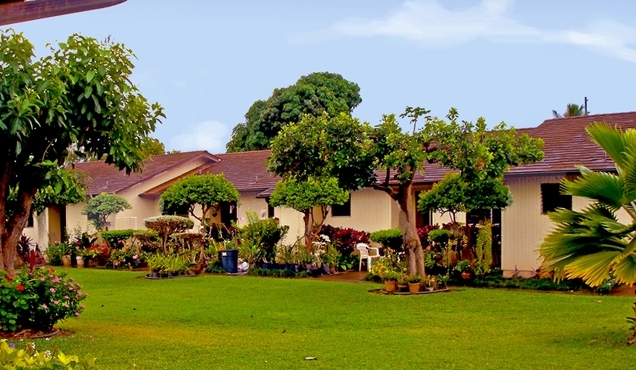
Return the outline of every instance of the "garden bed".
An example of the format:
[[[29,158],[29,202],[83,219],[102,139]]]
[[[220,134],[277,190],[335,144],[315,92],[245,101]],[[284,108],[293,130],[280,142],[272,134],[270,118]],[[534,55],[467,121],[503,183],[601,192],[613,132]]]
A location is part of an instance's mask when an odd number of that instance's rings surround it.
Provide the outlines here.
[[[387,292],[385,289],[374,289],[368,291],[370,292],[379,294],[390,295],[421,295],[439,293],[450,292],[450,289],[446,288],[442,289],[430,290],[416,292],[402,291]]]

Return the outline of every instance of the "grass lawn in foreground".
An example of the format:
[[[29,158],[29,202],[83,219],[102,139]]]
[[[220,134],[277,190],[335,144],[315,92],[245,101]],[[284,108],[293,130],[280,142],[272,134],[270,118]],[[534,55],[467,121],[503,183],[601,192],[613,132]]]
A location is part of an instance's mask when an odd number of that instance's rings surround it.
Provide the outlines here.
[[[86,310],[80,317],[63,322],[57,327],[75,332],[74,336],[35,341],[39,351],[57,346],[65,353],[82,355],[88,353],[96,357],[101,369],[129,369],[134,363],[139,369],[469,369],[636,369],[636,349],[624,345],[630,330],[624,318],[630,314],[633,298],[479,289],[459,289],[450,293],[410,296],[386,296],[367,292],[380,285],[366,283],[330,282],[313,279],[279,279],[244,276],[204,276],[156,281],[139,278],[144,274],[118,271],[73,269],[68,271],[90,295],[85,302]],[[315,361],[304,360],[306,356],[317,357]]]

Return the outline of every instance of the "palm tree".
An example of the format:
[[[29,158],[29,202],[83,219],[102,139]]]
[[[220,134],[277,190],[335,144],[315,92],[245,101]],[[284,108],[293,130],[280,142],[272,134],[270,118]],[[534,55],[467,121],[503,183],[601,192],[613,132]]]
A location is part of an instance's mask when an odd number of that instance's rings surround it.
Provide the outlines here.
[[[567,104],[565,112],[561,115],[556,110],[552,110],[552,111],[554,118],[572,117],[579,116],[587,115],[589,113],[585,111],[585,109],[584,105],[580,105],[572,103],[571,104]]]
[[[562,191],[566,194],[588,198],[592,204],[580,211],[560,209],[548,215],[556,224],[556,228],[545,239],[540,248],[540,253],[544,260],[544,268],[555,272],[555,278],[582,278],[590,287],[596,287],[613,277],[617,283],[632,284],[636,282],[636,130],[630,129],[624,132],[617,128],[606,124],[594,123],[586,129],[594,142],[604,149],[607,154],[616,164],[617,173],[595,172],[583,166],[578,167],[582,176],[573,181],[564,180],[561,184]],[[617,212],[622,209],[632,218],[630,224],[623,224],[618,220]]]

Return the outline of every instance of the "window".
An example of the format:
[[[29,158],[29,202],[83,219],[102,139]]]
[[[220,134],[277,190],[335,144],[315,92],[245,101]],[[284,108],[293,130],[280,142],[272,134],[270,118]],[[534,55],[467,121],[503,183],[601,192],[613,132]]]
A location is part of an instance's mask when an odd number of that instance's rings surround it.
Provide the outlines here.
[[[351,194],[349,194],[349,198],[348,199],[344,204],[340,205],[332,205],[331,208],[331,212],[333,217],[350,217],[351,215]]]
[[[560,184],[547,183],[549,184],[541,184],[542,212],[544,214],[554,211],[558,208],[572,209],[572,195],[567,195],[561,194],[560,189]]]
[[[274,218],[275,216],[275,208],[268,203],[267,212],[267,214],[268,218]]]

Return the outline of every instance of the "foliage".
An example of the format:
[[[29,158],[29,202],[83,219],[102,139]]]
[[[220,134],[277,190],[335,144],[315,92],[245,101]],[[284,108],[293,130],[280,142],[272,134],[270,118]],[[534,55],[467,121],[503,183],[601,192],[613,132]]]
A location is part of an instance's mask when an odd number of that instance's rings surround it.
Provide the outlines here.
[[[276,182],[275,189],[270,198],[270,205],[274,207],[288,207],[303,213],[303,217],[305,228],[305,243],[308,248],[320,229],[328,213],[329,207],[333,204],[343,204],[347,201],[349,196],[347,191],[340,188],[335,178],[310,178],[305,181],[299,181],[293,178]],[[313,211],[314,207],[320,207],[320,213],[319,218],[317,221]]]
[[[624,132],[615,127],[600,123],[596,123],[586,128],[592,141],[599,145],[615,163],[617,173],[595,172],[582,166],[578,168],[582,175],[573,181],[565,180],[561,183],[563,193],[589,199],[592,203],[580,211],[560,209],[548,215],[555,224],[554,229],[545,239],[539,250],[544,260],[543,268],[554,272],[557,279],[566,278],[581,278],[592,287],[598,286],[611,277],[615,278],[618,284],[636,284],[636,240],[633,235],[636,228],[636,156],[636,130],[630,129]],[[631,217],[631,222],[625,225],[618,220],[617,212],[622,209]]]
[[[145,264],[144,254],[139,251],[133,247],[129,247],[119,250],[115,250],[111,251],[110,256],[110,265],[114,268],[124,268],[131,269],[141,267]]]
[[[208,225],[212,223],[208,220],[218,212],[218,208],[221,202],[230,202],[237,201],[239,197],[239,193],[232,183],[227,180],[223,174],[207,174],[190,176],[179,180],[169,187],[166,190],[160,197],[160,206],[162,214],[189,214],[198,220],[203,224]],[[196,206],[200,206],[202,214],[200,216],[195,213]]]
[[[149,104],[132,83],[130,77],[133,68],[131,51],[120,44],[77,35],[72,36],[55,46],[42,58],[35,58],[34,47],[23,35],[9,30],[0,32],[0,48],[3,59],[1,68],[0,95],[4,97],[0,102],[0,147],[5,149],[0,157],[0,245],[2,256],[0,269],[13,269],[17,241],[26,223],[36,192],[51,188],[55,194],[65,194],[77,184],[65,168],[65,160],[71,149],[82,155],[86,153],[100,157],[105,156],[105,162],[131,173],[141,171],[146,154],[142,147],[163,115],[162,108],[157,104]],[[15,194],[16,202],[12,204],[9,200],[11,193]]]
[[[482,275],[490,271],[493,262],[492,249],[492,223],[489,221],[481,221],[475,246],[476,254],[475,264],[474,268],[477,275]]]
[[[370,234],[370,239],[375,242],[382,244],[383,248],[388,248],[395,252],[399,252],[403,251],[403,240],[401,232],[399,228],[382,230],[374,232]]]
[[[349,257],[356,249],[356,245],[359,243],[370,243],[370,235],[368,232],[356,230],[352,228],[335,227],[330,225],[323,225],[319,233],[321,235],[326,235],[343,257]]]
[[[15,343],[8,343],[6,339],[0,339],[0,366],[4,369],[37,370],[54,369],[83,370],[98,369],[95,365],[96,359],[88,355],[82,358],[75,355],[66,355],[57,349],[53,352],[47,350],[43,352],[39,352],[35,350],[35,343],[32,342],[27,344],[26,349],[20,349],[14,348]]]
[[[375,177],[372,166],[372,158],[368,153],[368,147],[370,143],[368,136],[370,129],[369,125],[358,120],[345,113],[334,116],[325,114],[318,116],[305,115],[299,122],[285,126],[272,142],[272,153],[268,161],[268,169],[286,180],[292,178],[302,182],[315,178],[331,177],[337,179],[338,186],[344,190],[356,190],[374,183]]]
[[[39,214],[48,206],[56,205],[60,206],[82,202],[86,199],[87,181],[85,174],[74,170],[68,170],[65,174],[64,180],[68,183],[58,191],[52,186],[48,185],[39,189],[38,190],[33,200],[32,207],[33,211]]]
[[[118,249],[122,249],[124,246],[124,242],[133,236],[133,229],[123,229],[121,230],[114,230],[110,231],[106,230],[100,233],[101,237],[107,242],[111,248]]]
[[[162,248],[166,254],[168,250],[168,240],[171,235],[178,232],[182,232],[193,227],[194,226],[194,222],[188,218],[179,216],[154,216],[156,217],[151,217],[144,220],[144,224],[147,228],[156,232],[162,241]]]
[[[553,116],[555,118],[574,117],[579,116],[583,116],[588,114],[589,113],[585,111],[585,104],[580,105],[572,103],[568,103],[570,104],[567,104],[565,112],[563,114],[559,114],[556,110],[552,110]]]
[[[163,255],[158,253],[156,254],[151,254],[147,256],[148,266],[150,271],[162,274],[166,274],[181,275],[190,273],[191,269],[191,262],[186,258],[184,254],[174,253],[167,255]]]
[[[358,85],[348,81],[338,74],[323,72],[303,76],[293,85],[285,88],[275,89],[271,96],[265,101],[259,100],[253,104],[245,115],[245,122],[234,127],[231,140],[227,144],[227,152],[233,152],[266,149],[270,148],[270,141],[277,135],[280,130],[288,124],[298,122],[305,115],[321,116],[324,112],[333,117],[337,116],[341,113],[351,114],[354,108],[361,103]]]
[[[270,218],[261,220],[258,216],[256,212],[247,210],[247,215],[248,223],[238,230],[238,235],[241,245],[245,244],[249,244],[255,247],[257,251],[254,262],[259,263],[266,262],[273,263],[276,256],[276,246],[282,241],[289,230],[289,225],[280,226],[276,220]]]
[[[423,277],[420,275],[409,275],[406,280],[407,280],[408,283],[413,283],[411,284],[418,283],[419,283],[423,281]]]
[[[82,214],[86,215],[89,221],[91,221],[97,230],[107,229],[109,224],[107,220],[109,216],[120,212],[127,209],[131,209],[131,206],[125,198],[115,194],[102,193],[91,198],[86,204],[82,212]]]
[[[79,316],[84,306],[80,303],[88,296],[82,292],[80,284],[76,283],[72,277],[67,279],[65,273],[57,273],[52,269],[42,267],[34,270],[24,269],[19,270],[14,274],[5,273],[0,274],[0,326],[2,330],[14,332],[27,329],[31,329],[37,332],[50,332],[58,321],[73,317]]]
[[[376,262],[372,264],[370,271],[373,275],[378,276],[384,280],[388,278],[389,280],[396,279],[404,275],[406,271],[406,267],[403,261],[399,261],[398,259],[393,256],[386,256],[379,258]]]
[[[471,272],[470,260],[459,260],[455,267],[455,270],[461,273],[464,273]]]
[[[421,193],[418,208],[422,210],[433,210],[444,213],[449,212],[455,222],[454,215],[460,211],[473,211],[483,209],[503,209],[512,203],[512,197],[508,187],[503,184],[503,177],[510,167],[532,163],[543,159],[543,141],[525,134],[518,134],[514,128],[509,128],[502,122],[489,131],[485,119],[480,117],[475,123],[459,120],[457,111],[452,107],[447,116],[448,122],[435,117],[426,117],[424,132],[426,139],[426,145],[430,148],[428,160],[458,172],[448,174],[428,192]]]
[[[142,252],[154,252],[162,246],[162,240],[157,232],[153,230],[133,230],[133,236],[131,240],[131,244],[135,245],[138,250]]]

